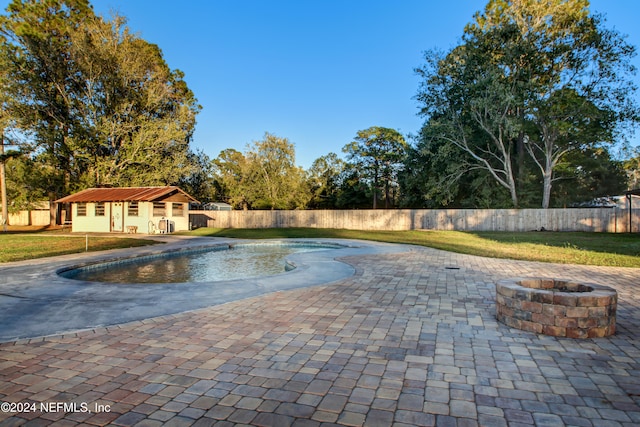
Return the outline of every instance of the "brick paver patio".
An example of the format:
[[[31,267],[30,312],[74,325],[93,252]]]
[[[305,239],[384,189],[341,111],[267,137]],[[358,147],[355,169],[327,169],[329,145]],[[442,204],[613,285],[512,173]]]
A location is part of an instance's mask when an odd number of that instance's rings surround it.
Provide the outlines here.
[[[425,248],[417,248],[406,253],[353,257],[348,261],[358,269],[354,277],[328,285],[276,293],[205,309],[74,334],[0,344],[0,401],[4,402],[0,425],[102,425],[135,426],[242,425],[275,426],[639,426],[640,418],[640,269],[567,266],[500,260],[454,254]],[[613,337],[581,340],[550,337],[508,328],[495,320],[495,280],[522,276],[573,278],[614,287],[619,293],[617,332]]]

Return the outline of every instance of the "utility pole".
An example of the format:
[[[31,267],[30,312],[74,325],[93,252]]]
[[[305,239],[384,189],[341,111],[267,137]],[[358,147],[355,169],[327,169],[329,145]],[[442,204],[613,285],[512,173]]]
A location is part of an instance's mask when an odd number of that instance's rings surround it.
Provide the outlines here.
[[[0,189],[1,195],[2,211],[0,219],[3,228],[3,232],[7,232],[8,218],[8,205],[7,196],[6,181],[4,152],[4,132],[0,130]]]

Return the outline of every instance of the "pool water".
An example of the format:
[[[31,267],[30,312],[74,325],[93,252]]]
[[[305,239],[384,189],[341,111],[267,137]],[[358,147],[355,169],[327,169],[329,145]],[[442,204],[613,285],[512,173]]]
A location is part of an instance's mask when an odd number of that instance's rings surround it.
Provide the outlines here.
[[[294,253],[316,251],[339,248],[338,246],[313,244],[292,244],[244,244],[183,254],[167,254],[144,260],[127,260],[123,262],[103,264],[70,270],[63,273],[64,277],[85,281],[119,283],[170,283],[203,282],[231,280],[284,273],[288,268],[284,258]]]

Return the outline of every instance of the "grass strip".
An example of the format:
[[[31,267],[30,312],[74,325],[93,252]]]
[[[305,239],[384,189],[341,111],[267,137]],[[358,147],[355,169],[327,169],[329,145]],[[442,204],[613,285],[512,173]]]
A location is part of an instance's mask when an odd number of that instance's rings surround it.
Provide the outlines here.
[[[631,234],[564,232],[526,232],[522,233],[500,232],[417,231],[368,231],[304,228],[232,229],[203,228],[190,232],[191,235],[253,239],[282,238],[334,238],[357,239],[419,245],[460,253],[498,258],[573,264],[626,267],[640,267],[640,236]]]
[[[0,262],[18,261],[53,256],[84,252],[86,248],[86,236],[64,236],[41,233],[0,233]],[[88,248],[89,252],[143,246],[158,243],[150,240],[131,238],[109,237],[100,237],[88,236]]]

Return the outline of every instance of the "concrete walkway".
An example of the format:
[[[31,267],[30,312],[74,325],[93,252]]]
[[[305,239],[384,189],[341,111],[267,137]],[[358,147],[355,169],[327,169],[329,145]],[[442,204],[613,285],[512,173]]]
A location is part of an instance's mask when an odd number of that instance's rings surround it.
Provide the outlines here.
[[[395,249],[348,255],[353,274],[330,283],[255,296],[210,307],[63,335],[0,343],[0,425],[160,425],[364,426],[640,426],[640,269],[569,266],[500,260],[454,254],[426,248],[386,245]],[[553,338],[507,328],[495,321],[495,281],[504,277],[545,276],[595,282],[618,289],[618,332],[614,337],[583,340]]]

